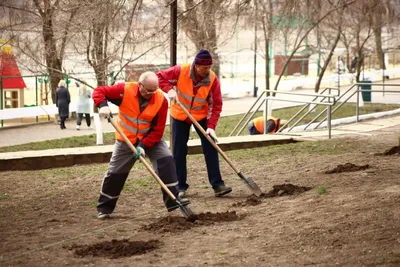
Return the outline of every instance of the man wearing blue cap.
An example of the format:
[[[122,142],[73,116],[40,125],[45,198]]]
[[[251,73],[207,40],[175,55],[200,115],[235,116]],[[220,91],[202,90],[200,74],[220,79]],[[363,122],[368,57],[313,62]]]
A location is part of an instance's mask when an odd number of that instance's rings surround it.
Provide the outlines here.
[[[159,80],[159,86],[164,92],[168,93],[170,100],[174,100],[177,98],[203,128],[209,136],[217,142],[217,136],[215,131],[222,109],[222,97],[219,79],[211,69],[212,65],[212,58],[210,52],[202,48],[197,54],[192,64],[184,64],[175,66],[157,73]],[[173,155],[176,162],[176,166],[178,181],[179,197],[185,197],[189,186],[187,183],[187,169],[186,158],[188,150],[187,144],[189,137],[190,129],[192,122],[178,104],[171,101],[171,107],[170,112],[172,117],[174,146],[173,149]],[[201,140],[202,148],[206,163],[209,181],[212,186],[216,198],[232,192],[232,188],[225,185],[220,172],[218,152],[202,133],[196,127],[196,130]],[[175,85],[177,91],[172,89]]]

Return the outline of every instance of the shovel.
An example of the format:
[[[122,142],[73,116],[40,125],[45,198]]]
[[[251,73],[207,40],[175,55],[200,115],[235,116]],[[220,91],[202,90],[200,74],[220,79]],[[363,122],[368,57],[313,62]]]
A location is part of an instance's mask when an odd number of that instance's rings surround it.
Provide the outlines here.
[[[213,146],[221,155],[230,166],[243,181],[252,192],[255,196],[260,197],[262,193],[261,189],[259,187],[253,180],[251,177],[246,178],[233,164],[229,158],[227,156],[216,143],[206,132],[202,127],[193,117],[185,107],[179,102],[178,98],[176,98],[176,102],[182,109],[190,119],[193,123],[207,139]]]
[[[163,182],[161,179],[155,172],[152,168],[146,161],[144,157],[140,156],[139,159],[141,162],[143,164],[156,180],[158,183],[162,188],[169,196],[179,207],[181,212],[186,219],[191,220],[195,220],[196,217],[189,207],[187,206],[182,205],[182,203],[177,199]],[[109,119],[109,121],[115,129],[123,138],[126,144],[130,147],[134,154],[138,154],[136,149],[120,128],[113,117],[111,116]]]

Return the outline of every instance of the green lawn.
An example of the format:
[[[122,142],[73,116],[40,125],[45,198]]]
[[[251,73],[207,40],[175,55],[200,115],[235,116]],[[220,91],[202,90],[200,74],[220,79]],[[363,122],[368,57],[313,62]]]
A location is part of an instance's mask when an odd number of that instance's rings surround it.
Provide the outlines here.
[[[72,137],[25,144],[5,147],[0,147],[0,153],[7,152],[38,150],[61,148],[81,147],[88,146],[96,146],[96,134],[91,134],[93,135]],[[220,118],[216,132],[219,137],[225,137],[229,135],[233,129],[243,116],[244,115],[237,115],[233,116],[225,117]],[[360,115],[392,110],[400,108],[400,105],[388,104],[366,104],[358,110]],[[351,103],[346,103],[332,115],[332,119],[335,119],[355,116],[356,110],[355,104]],[[273,115],[282,119],[289,119],[300,110],[301,107],[294,107],[290,108],[286,108],[273,111]],[[300,124],[304,124],[309,122],[326,107],[323,106],[317,106],[317,112],[307,116],[303,120]],[[105,133],[103,137],[103,141],[105,145],[114,144],[115,141],[113,133]],[[165,140],[169,140],[169,127],[167,126],[164,136]],[[197,139],[198,137],[196,132],[191,132],[191,138]],[[240,135],[248,135],[247,128],[246,126]],[[323,113],[319,121],[325,117],[327,113]],[[261,116],[263,112],[259,112],[254,116]],[[308,109],[301,114],[302,116]],[[233,134],[236,135],[237,131]]]

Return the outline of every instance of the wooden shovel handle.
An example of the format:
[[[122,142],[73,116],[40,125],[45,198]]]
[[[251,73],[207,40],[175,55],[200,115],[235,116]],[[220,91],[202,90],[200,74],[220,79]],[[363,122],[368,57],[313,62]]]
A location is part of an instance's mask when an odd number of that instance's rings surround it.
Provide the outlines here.
[[[169,189],[159,177],[152,168],[142,156],[140,156],[139,159],[141,162],[147,169],[152,175],[165,192],[169,195],[172,200],[176,200],[176,198]],[[115,118],[110,118],[110,122],[119,134],[121,135],[125,142],[131,149],[135,154],[137,154],[137,150],[131,142],[126,136],[121,129],[117,123],[116,124]]]
[[[182,104],[178,99],[176,99],[176,103],[180,106],[185,113],[190,119],[193,123],[207,139],[213,146],[222,156],[231,167],[237,174],[241,172],[233,165],[233,164],[227,156],[215,142],[206,132],[202,127],[194,118],[189,112]]]

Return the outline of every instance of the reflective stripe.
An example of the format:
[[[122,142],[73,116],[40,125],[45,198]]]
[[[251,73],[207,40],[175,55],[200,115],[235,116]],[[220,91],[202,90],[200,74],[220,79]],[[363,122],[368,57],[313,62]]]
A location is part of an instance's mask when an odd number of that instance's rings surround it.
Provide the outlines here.
[[[178,184],[178,182],[174,182],[176,183],[164,184],[168,187],[177,186]]]
[[[181,93],[183,92],[177,91],[177,94],[181,97],[187,100],[191,101],[193,98],[194,97]],[[195,97],[194,98],[194,102],[195,102],[201,105],[206,103],[206,99],[205,98]]]
[[[187,100],[191,101],[192,99],[192,97],[182,93],[183,92],[177,91],[177,94],[181,97]]]
[[[182,105],[188,110],[202,110],[203,108],[202,106],[198,106],[192,107],[189,105],[185,103],[181,102]]]
[[[113,197],[109,195],[104,193],[105,192],[100,191],[100,194],[110,199],[115,199],[119,198],[119,195],[114,197]]]
[[[186,109],[190,110],[190,105],[185,103],[181,102],[182,105],[186,107]]]
[[[141,120],[136,118],[130,117],[123,113],[120,113],[122,116],[133,123],[138,124],[148,124],[152,123],[146,120]]]
[[[204,108],[201,106],[195,106],[197,107],[192,107],[192,110],[201,110]]]
[[[204,98],[195,97],[194,100],[196,102],[200,104],[202,104],[206,103],[206,99]]]
[[[137,129],[139,128],[133,127],[132,127],[128,125],[121,120],[121,121],[118,122],[123,126],[123,127],[127,129],[131,132],[138,133],[146,133],[150,128],[150,126],[144,129],[140,130]]]

